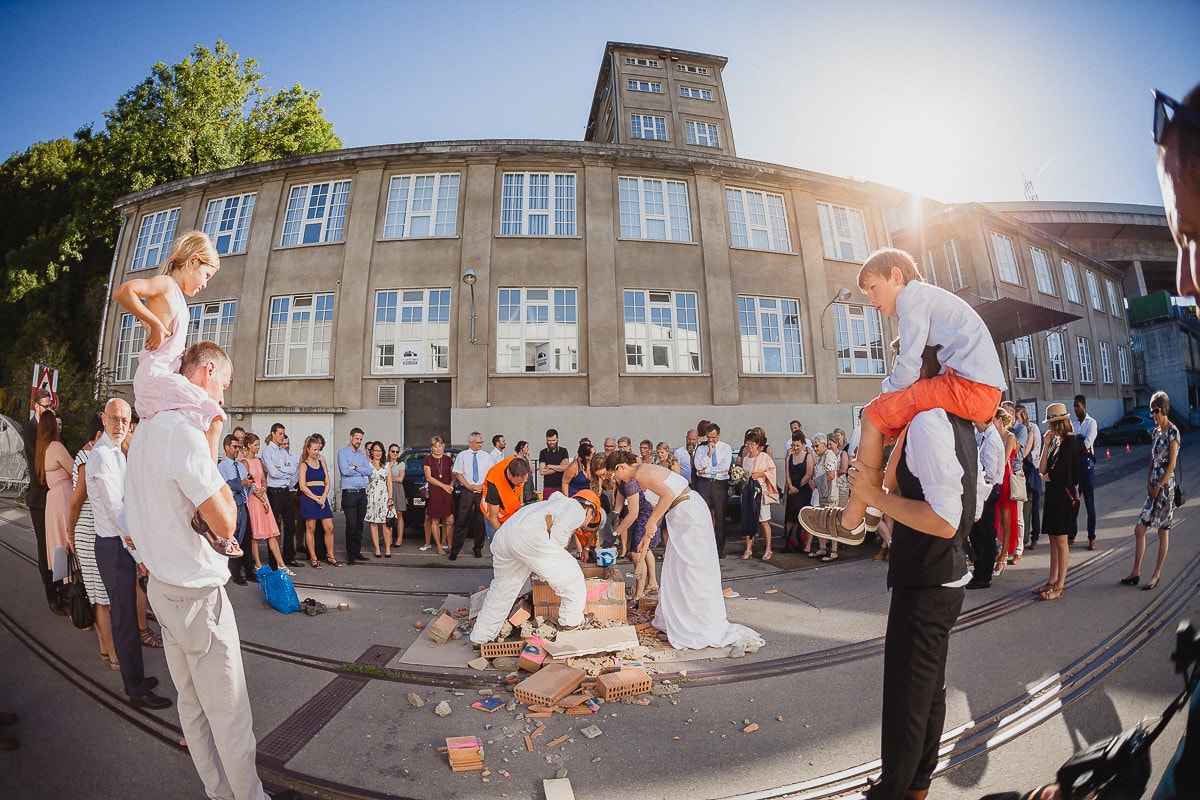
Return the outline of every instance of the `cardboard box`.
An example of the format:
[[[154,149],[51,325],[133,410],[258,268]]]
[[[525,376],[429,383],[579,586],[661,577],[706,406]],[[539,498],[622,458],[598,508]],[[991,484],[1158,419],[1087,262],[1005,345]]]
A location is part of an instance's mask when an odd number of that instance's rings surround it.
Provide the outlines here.
[[[523,669],[532,673],[539,671],[547,660],[546,641],[536,636],[531,638],[521,651],[518,662],[518,669]]]
[[[641,668],[629,667],[616,672],[603,674],[598,677],[596,683],[596,693],[607,702],[623,697],[650,693],[652,686],[652,681],[648,674]]]
[[[568,667],[554,663],[549,663],[543,668],[514,687],[514,695],[518,701],[527,705],[554,705],[559,700],[574,692],[582,683],[585,676],[584,670]]]

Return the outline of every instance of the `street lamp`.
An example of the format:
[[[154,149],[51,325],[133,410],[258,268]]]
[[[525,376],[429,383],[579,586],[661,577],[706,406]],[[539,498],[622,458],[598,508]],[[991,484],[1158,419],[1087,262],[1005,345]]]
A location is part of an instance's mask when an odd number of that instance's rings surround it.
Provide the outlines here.
[[[462,282],[470,288],[471,303],[470,330],[470,335],[469,340],[472,345],[476,344],[476,315],[474,286],[478,278],[473,268],[467,268],[462,277]]]
[[[841,287],[835,297],[829,301],[824,308],[820,317],[820,323],[823,349],[829,349],[827,344],[823,320],[830,307],[836,302],[845,302],[850,299],[851,293],[850,289],[846,287]]]

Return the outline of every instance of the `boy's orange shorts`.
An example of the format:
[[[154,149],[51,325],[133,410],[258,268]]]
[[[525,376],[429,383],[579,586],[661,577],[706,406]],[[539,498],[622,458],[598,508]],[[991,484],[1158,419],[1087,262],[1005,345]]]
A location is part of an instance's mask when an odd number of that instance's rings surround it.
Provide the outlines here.
[[[938,408],[973,422],[991,421],[999,405],[1002,393],[998,388],[961,378],[951,369],[932,378],[922,379],[903,390],[881,394],[867,405],[864,410],[876,428],[886,436],[897,436],[918,413]]]

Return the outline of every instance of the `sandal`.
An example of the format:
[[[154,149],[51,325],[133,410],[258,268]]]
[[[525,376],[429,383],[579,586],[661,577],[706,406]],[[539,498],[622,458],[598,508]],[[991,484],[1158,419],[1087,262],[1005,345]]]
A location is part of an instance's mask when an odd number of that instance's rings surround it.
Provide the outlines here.
[[[829,554],[821,558],[821,562],[831,562],[837,560],[840,555],[836,552],[830,552]]]
[[[110,661],[110,669],[113,671],[120,671],[121,667],[118,661]]]
[[[750,549],[746,549],[741,558],[743,560],[748,560],[752,557],[752,553]]]
[[[1047,583],[1042,585],[1031,590],[1031,593],[1035,595],[1039,595],[1043,592],[1051,588],[1053,588],[1053,584]]]
[[[1051,586],[1039,594],[1040,600],[1046,601],[1059,599],[1063,594],[1063,588],[1058,586]]]
[[[143,646],[154,648],[164,648],[163,641],[160,635],[147,627],[140,629],[140,639]]]
[[[773,551],[766,551],[762,557],[762,561],[770,561],[773,555]]]
[[[319,570],[323,568],[321,564],[315,559],[310,560],[310,566],[314,569]]]
[[[827,551],[823,548],[818,549],[818,550],[806,553],[807,556],[811,558],[819,558],[823,556],[827,555]]]
[[[1011,565],[1015,565],[1020,563],[1022,559],[1022,554],[1017,554],[1012,558]]]
[[[337,558],[331,557],[326,558],[326,562],[332,566],[339,567],[343,565],[335,559]]]

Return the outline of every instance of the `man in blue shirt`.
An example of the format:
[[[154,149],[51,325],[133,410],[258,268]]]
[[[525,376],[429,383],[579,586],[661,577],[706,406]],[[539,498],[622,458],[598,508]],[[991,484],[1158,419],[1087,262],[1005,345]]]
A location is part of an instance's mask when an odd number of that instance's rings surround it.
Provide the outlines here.
[[[337,460],[341,481],[341,500],[346,522],[345,538],[348,564],[369,561],[361,552],[362,533],[366,509],[366,489],[373,471],[365,453],[360,449],[364,435],[362,429],[355,427],[350,432],[349,444],[338,451]]]
[[[299,460],[293,457],[282,445],[287,437],[285,426],[277,421],[272,425],[268,442],[260,454],[266,474],[266,489],[271,508],[282,536],[282,557],[287,567],[296,568],[303,566],[296,558],[295,489],[298,477]],[[272,564],[278,569],[280,564]]]
[[[249,519],[246,504],[253,481],[244,465],[238,460],[242,454],[242,446],[234,434],[227,434],[223,440],[224,456],[218,463],[217,467],[220,474],[232,492],[237,508],[237,523],[234,537],[243,550],[243,554],[240,559],[230,559],[229,566],[233,581],[239,585],[246,585],[250,582],[258,583],[254,570],[254,561],[251,549],[253,545],[249,535]]]

